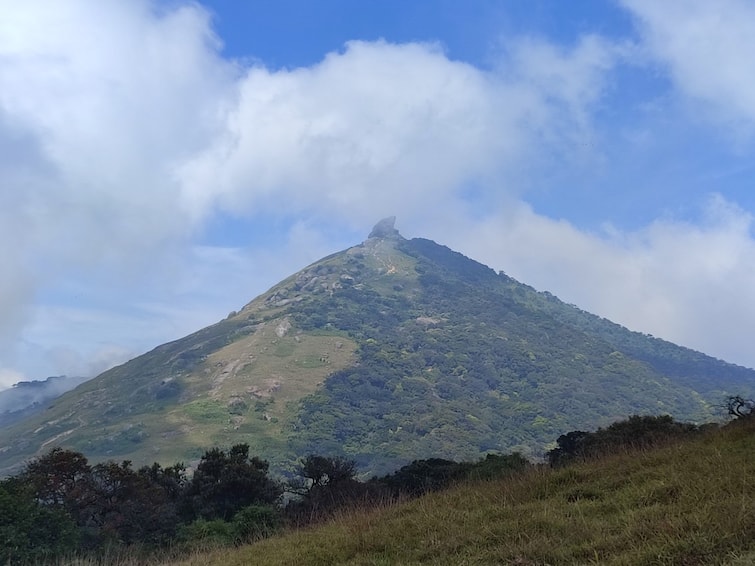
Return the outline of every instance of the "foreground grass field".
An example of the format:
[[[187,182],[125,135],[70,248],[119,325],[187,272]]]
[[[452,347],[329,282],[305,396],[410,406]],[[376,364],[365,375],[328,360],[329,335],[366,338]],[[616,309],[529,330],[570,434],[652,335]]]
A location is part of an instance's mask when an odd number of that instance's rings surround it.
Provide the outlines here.
[[[590,564],[611,565],[671,564],[678,565],[755,564],[755,419],[749,419],[685,442],[646,452],[617,454],[600,460],[556,470],[542,468],[502,480],[464,485],[402,504],[396,504],[377,510],[349,511],[321,527],[296,531],[240,548],[199,554],[174,566],[248,565],[288,565],[501,564],[534,565]]]

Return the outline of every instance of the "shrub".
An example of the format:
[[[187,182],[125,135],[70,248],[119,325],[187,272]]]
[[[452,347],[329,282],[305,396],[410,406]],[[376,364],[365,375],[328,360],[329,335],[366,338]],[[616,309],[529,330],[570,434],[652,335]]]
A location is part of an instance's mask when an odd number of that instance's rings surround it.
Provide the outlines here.
[[[282,527],[282,522],[280,514],[278,510],[270,506],[262,505],[253,505],[244,508],[237,512],[233,519],[233,524],[237,540],[241,542],[248,542],[268,537],[276,533]]]
[[[235,527],[232,523],[219,519],[208,520],[200,518],[189,524],[180,526],[177,536],[178,540],[191,548],[201,549],[221,547],[233,545],[236,543],[236,531]]]
[[[585,459],[629,449],[643,449],[658,445],[664,442],[699,432],[701,428],[693,424],[676,422],[670,415],[654,416],[639,416],[635,415],[626,420],[613,423],[609,427],[592,432],[573,431],[557,438],[557,447],[547,454],[549,464],[553,466],[563,465],[572,461]]]

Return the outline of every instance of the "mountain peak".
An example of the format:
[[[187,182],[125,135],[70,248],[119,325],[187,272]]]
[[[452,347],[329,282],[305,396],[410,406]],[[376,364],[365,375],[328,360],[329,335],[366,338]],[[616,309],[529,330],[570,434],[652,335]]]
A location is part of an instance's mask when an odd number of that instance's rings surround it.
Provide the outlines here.
[[[395,227],[396,216],[391,216],[382,219],[374,226],[367,239],[376,238],[400,238],[401,236],[397,229]]]
[[[284,279],[222,321],[139,356],[50,401],[39,399],[24,387],[12,388],[11,393],[30,393],[29,409],[19,414],[2,413],[4,395],[0,395],[0,477],[16,471],[54,445],[83,452],[88,458],[130,460],[136,466],[190,462],[212,443],[223,447],[246,442],[283,474],[301,454],[335,454],[357,459],[367,474],[387,474],[412,460],[429,458],[464,459],[516,450],[535,457],[566,431],[595,429],[628,414],[666,414],[703,423],[714,415],[714,406],[727,395],[754,396],[755,373],[629,330],[539,292],[429,239],[404,239],[395,228],[395,216],[378,221],[366,241],[321,259]]]

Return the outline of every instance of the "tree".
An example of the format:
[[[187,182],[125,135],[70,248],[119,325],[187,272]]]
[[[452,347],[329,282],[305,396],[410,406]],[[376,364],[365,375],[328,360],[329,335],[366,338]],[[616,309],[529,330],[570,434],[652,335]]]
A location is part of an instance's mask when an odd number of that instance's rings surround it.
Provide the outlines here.
[[[91,479],[92,493],[87,510],[87,527],[96,533],[98,546],[106,543],[131,544],[135,543],[148,544],[160,544],[168,542],[174,535],[178,521],[177,503],[162,486],[151,481],[149,477],[136,472],[132,469],[130,461],[125,461],[120,464],[110,461],[93,466]]]
[[[728,397],[726,401],[725,406],[728,415],[739,419],[749,417],[755,414],[755,400],[750,399],[746,399],[738,395]]]
[[[163,489],[170,500],[177,501],[182,497],[188,484],[188,480],[186,474],[186,468],[184,464],[180,462],[168,467],[164,468],[158,463],[154,462],[151,466],[144,466],[138,470],[138,474],[148,479],[149,482]]]
[[[44,508],[63,512],[76,524],[80,534],[80,544],[83,548],[92,549],[108,544],[130,544],[136,542],[151,544],[161,544],[173,537],[178,519],[177,504],[182,467],[162,469],[158,466],[152,469],[153,475],[135,472],[127,460],[119,464],[111,461],[91,466],[81,453],[55,448],[47,454],[29,463],[26,469],[19,477],[37,503]]]
[[[352,460],[340,457],[327,457],[315,455],[309,455],[304,460],[301,466],[300,475],[311,482],[311,487],[314,488],[346,482],[354,479],[356,474],[356,462]]]
[[[379,497],[377,486],[364,484],[356,479],[356,462],[342,457],[328,457],[316,455],[308,455],[302,462],[299,469],[300,480],[289,483],[289,491],[302,496],[299,500],[291,501],[285,511],[290,520],[302,524],[327,516],[337,509],[358,501],[363,504]]]
[[[557,440],[557,447],[549,451],[547,454],[548,461],[551,466],[557,466],[565,464],[576,459],[581,459],[586,457],[587,447],[591,433],[576,430],[578,431],[572,431],[566,434],[559,436]]]
[[[0,560],[3,564],[44,563],[56,561],[73,552],[77,547],[79,535],[76,525],[63,509],[42,505],[36,500],[31,486],[14,477],[0,482]]]
[[[35,496],[40,503],[47,505],[58,505],[63,506],[75,516],[78,512],[83,497],[86,492],[86,484],[90,476],[91,468],[85,456],[81,453],[56,447],[47,454],[29,462],[21,476],[22,481],[29,483],[33,488]]]
[[[255,457],[249,458],[249,444],[237,444],[231,448],[228,454],[217,448],[207,451],[202,458],[187,488],[186,496],[185,516],[190,520],[196,518],[230,520],[237,511],[251,505],[277,505],[283,492],[281,485],[268,476],[268,462]]]

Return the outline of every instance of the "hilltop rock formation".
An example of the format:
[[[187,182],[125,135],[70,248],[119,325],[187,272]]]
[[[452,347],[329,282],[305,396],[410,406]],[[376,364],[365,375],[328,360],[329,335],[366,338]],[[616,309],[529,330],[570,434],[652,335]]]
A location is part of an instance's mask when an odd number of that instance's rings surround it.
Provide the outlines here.
[[[369,238],[401,238],[399,231],[395,227],[396,216],[390,216],[379,221],[373,228],[368,237]]]

